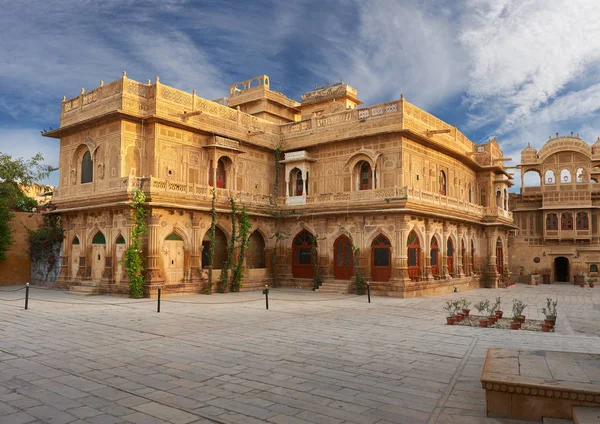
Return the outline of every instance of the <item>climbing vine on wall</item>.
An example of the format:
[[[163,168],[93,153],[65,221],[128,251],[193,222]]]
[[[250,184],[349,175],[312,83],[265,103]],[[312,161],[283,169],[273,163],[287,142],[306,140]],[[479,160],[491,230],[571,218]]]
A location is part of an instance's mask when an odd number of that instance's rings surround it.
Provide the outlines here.
[[[147,212],[144,207],[144,203],[146,199],[144,192],[139,188],[135,193],[131,205],[133,212],[133,226],[131,234],[131,241],[129,246],[125,251],[123,260],[129,281],[129,287],[130,297],[135,298],[139,298],[143,297],[143,288],[145,280],[144,275],[144,268],[142,250],[142,238],[147,232],[146,220]]]
[[[227,287],[229,276],[229,271],[232,265],[232,261],[235,250],[235,246],[237,239],[237,235],[236,224],[237,216],[235,200],[232,198],[230,198],[231,212],[231,223],[232,227],[231,234],[231,239],[228,248],[228,253],[226,261],[221,271],[220,279],[218,289],[219,293],[224,293],[227,291]]]
[[[236,265],[234,269],[231,287],[231,292],[237,292],[242,288],[243,270],[243,264],[245,257],[245,253],[249,242],[250,232],[252,225],[249,219],[246,211],[246,207],[242,204],[242,209],[240,215],[240,220],[238,238],[239,243],[238,258]]]
[[[215,205],[216,201],[216,193],[214,187],[212,189],[211,214],[211,224],[209,232],[209,242],[210,240],[208,255],[208,281],[204,288],[204,294],[210,294],[212,290],[213,278],[213,263],[215,242],[216,222],[216,209]]]
[[[48,276],[55,271],[60,259],[60,250],[63,239],[63,230],[61,217],[56,214],[51,214],[45,213],[42,224],[38,229],[34,230],[27,229],[28,233],[29,249],[29,255],[32,263],[43,263],[43,279],[48,281]],[[56,209],[55,205],[49,204],[44,206],[47,212]]]

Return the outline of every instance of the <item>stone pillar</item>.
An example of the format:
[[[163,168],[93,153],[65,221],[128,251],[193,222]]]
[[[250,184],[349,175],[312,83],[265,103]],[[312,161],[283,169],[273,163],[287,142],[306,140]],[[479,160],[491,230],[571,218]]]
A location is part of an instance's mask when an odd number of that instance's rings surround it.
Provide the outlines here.
[[[484,273],[487,274],[487,278],[490,282],[490,286],[493,287],[498,288],[498,278],[499,274],[496,269],[496,241],[498,237],[498,230],[494,228],[486,228],[485,232],[487,240],[487,258],[489,258],[487,262],[484,266],[486,267]]]
[[[444,225],[442,235],[442,239],[440,249],[442,261],[441,268],[441,275],[446,279],[450,279],[450,271],[448,268],[447,243],[448,244],[449,229],[447,225]]]
[[[201,277],[202,267],[201,261],[202,249],[202,240],[200,236],[201,228],[201,215],[198,213],[192,213],[192,238],[191,242],[190,265],[190,282],[198,282]]]
[[[65,281],[69,279],[70,275],[71,264],[69,261],[69,250],[71,243],[72,239],[71,235],[69,231],[65,231],[65,236],[63,239],[61,249],[61,266],[60,273],[57,280],[61,281]]]
[[[152,212],[149,217],[148,224],[147,250],[146,263],[146,284],[155,285],[164,281],[163,279],[162,272],[160,265],[160,256],[159,247],[160,245],[159,234],[161,213]]]
[[[458,275],[461,279],[465,277],[465,269],[463,263],[463,242],[462,242],[464,234],[464,227],[458,224],[457,231],[457,244],[458,252],[457,259]],[[465,249],[466,252],[466,246]]]
[[[394,255],[397,260],[398,276],[397,280],[404,283],[411,282],[408,273],[408,253],[407,248],[408,226],[410,220],[410,216],[402,216],[397,223],[399,229],[396,233],[396,246],[394,251]]]
[[[424,280],[433,281],[434,279],[433,275],[431,271],[431,239],[433,234],[431,224],[429,220],[426,220],[425,223],[424,244],[423,248],[424,256],[424,263],[425,267],[424,276]]]

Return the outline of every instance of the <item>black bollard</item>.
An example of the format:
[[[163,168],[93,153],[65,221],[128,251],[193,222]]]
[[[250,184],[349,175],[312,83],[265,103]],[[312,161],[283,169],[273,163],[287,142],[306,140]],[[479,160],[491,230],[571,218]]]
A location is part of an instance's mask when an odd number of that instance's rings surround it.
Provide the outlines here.
[[[268,311],[269,307],[268,300],[268,296],[269,292],[268,285],[265,285],[265,289],[263,290],[263,294],[265,294],[266,308]]]
[[[25,303],[25,310],[29,309],[28,308],[29,289],[29,282],[27,282],[26,285]]]
[[[160,309],[161,293],[161,287],[159,284],[158,288],[158,292],[157,307],[157,313],[160,313]]]
[[[367,282],[367,289],[368,299],[368,303],[371,303],[370,285],[370,282]]]

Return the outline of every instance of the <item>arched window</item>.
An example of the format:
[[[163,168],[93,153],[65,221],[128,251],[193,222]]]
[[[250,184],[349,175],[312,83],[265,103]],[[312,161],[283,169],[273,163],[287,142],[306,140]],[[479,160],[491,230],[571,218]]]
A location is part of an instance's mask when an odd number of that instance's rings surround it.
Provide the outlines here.
[[[83,156],[81,166],[81,184],[93,182],[93,162],[91,158],[91,154],[88,150]]]
[[[595,264],[591,264],[590,267],[590,273],[597,273],[598,271],[598,266]]]
[[[503,207],[502,206],[502,198],[501,200],[502,195],[500,190],[499,189],[496,193],[496,206],[499,208]]]
[[[116,244],[126,244],[125,241],[124,237],[121,235],[119,235],[116,240],[115,243]]]
[[[553,171],[551,170],[547,170],[545,173],[545,184],[555,184],[555,176]]]
[[[583,168],[578,168],[576,172],[576,181],[579,182],[584,182],[584,177],[583,172],[584,172]]]
[[[468,202],[471,203],[473,202],[473,196],[472,183],[469,183],[468,188]]]
[[[586,212],[578,212],[576,216],[576,229],[579,230],[588,230],[589,228],[588,215]]]
[[[486,190],[483,188],[482,188],[480,194],[480,205],[485,207],[486,205],[487,207]]]
[[[573,230],[573,217],[571,213],[570,212],[566,212],[561,214],[561,230]]]
[[[561,183],[570,183],[571,181],[571,174],[569,170],[567,169],[563,169],[561,172]]]
[[[165,240],[170,241],[183,241],[181,237],[177,233],[173,232],[166,236]]]
[[[420,275],[420,244],[419,239],[417,235],[414,231],[411,231],[408,236],[407,242],[408,258],[408,272],[411,279]]]
[[[541,177],[538,171],[532,170],[528,170],[530,171],[526,171],[523,175],[523,186],[532,187],[540,187],[541,185]]]
[[[558,230],[558,223],[557,214],[553,213],[550,213],[546,215],[546,230]]]
[[[444,171],[440,171],[439,178],[439,193],[443,195],[446,195],[447,191],[447,186],[446,173],[445,175]]]
[[[437,240],[435,236],[431,238],[430,249],[430,261],[431,271],[434,276],[438,275],[439,273],[438,260],[438,256],[439,248]]]
[[[223,160],[219,159],[217,163],[216,176],[217,183],[215,188],[226,188],[226,179],[225,164]],[[210,163],[209,174],[209,186],[214,186],[213,171],[214,173],[213,162],[211,159]]]
[[[508,202],[509,198],[507,189],[504,189],[504,209],[507,210],[508,210]]]
[[[302,196],[303,194],[304,183],[302,177],[302,173],[300,172],[298,172],[296,176],[295,192],[295,196]]]
[[[104,234],[102,232],[98,231],[93,238],[92,243],[93,244],[106,244],[106,242]]]
[[[72,245],[79,245],[80,243],[80,242],[77,236],[75,236],[72,241]]]
[[[368,190],[372,189],[372,171],[371,167],[369,163],[365,161],[363,161],[360,166],[359,175],[359,190]]]

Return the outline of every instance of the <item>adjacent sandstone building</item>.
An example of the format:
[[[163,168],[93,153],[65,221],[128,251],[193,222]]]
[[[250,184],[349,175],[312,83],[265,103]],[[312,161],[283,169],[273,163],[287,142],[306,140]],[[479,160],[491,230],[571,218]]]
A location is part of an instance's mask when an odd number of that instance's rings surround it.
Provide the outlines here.
[[[147,276],[146,295],[153,295],[159,283],[166,293],[199,293],[206,282],[212,188],[216,189],[217,225],[214,262],[217,277],[231,241],[230,197],[247,207],[254,225],[245,265],[244,289],[258,288],[265,284],[311,287],[314,273],[312,245],[317,240],[317,271],[324,284],[319,290],[349,290],[356,270],[361,271],[377,293],[398,296],[413,296],[503,284],[508,270],[507,252],[508,232],[513,226],[512,214],[508,209],[508,189],[512,184],[496,139],[484,144],[474,144],[458,130],[401,98],[362,108],[355,89],[341,82],[306,92],[299,103],[271,89],[268,75],[230,86],[230,98],[213,101],[156,82],[138,83],[125,75],[120,79],[63,102],[59,129],[45,134],[60,139],[60,184],[53,196],[64,219],[66,232],[61,283],[65,286],[87,285],[97,292],[127,293],[127,280],[121,258],[129,242],[131,223],[129,203],[138,187],[148,195],[149,232],[145,246]],[[272,255],[277,238],[274,233],[284,234],[276,254]],[[359,249],[355,266],[352,244]],[[279,177],[278,194],[274,192]]]
[[[600,202],[600,190],[597,184],[600,177],[600,139],[592,146],[572,134],[551,138],[537,151],[529,146],[521,152],[521,194],[511,196],[511,206],[518,229],[510,242],[512,272],[530,273],[546,275],[546,282],[573,282],[576,275],[598,276],[598,268],[600,264],[600,225],[598,209]]]

